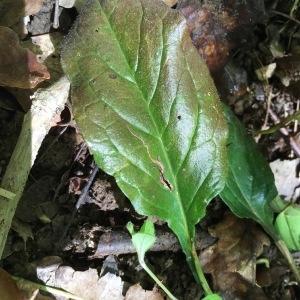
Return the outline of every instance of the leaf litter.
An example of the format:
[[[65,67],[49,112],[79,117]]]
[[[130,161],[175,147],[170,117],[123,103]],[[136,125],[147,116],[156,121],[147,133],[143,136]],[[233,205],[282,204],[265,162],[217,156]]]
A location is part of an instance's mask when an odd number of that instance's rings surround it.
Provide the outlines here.
[[[97,207],[92,204],[92,208],[84,207],[77,218],[74,222],[73,229],[72,227],[68,236],[69,241],[69,252],[64,252],[69,254],[72,253],[72,249],[76,249],[75,245],[70,246],[70,241],[73,235],[73,243],[75,243],[77,233],[79,237],[85,235],[86,238],[89,237],[89,231],[93,228],[92,224],[96,224],[100,218],[104,221],[105,225],[108,229],[112,227],[113,228],[116,226],[124,226],[127,220],[132,218],[130,214],[135,214],[134,213],[127,202],[126,205],[122,207],[122,213],[116,213],[117,207],[115,206],[109,214],[107,210],[103,212],[99,212]],[[233,100],[234,94],[230,95],[233,109],[237,109],[237,105],[236,101],[242,101],[242,107],[239,111],[242,120],[247,128],[258,128],[262,123],[264,114],[262,113],[266,110],[260,102],[256,103],[256,99],[250,98],[247,91],[244,95],[244,99],[240,100],[241,98]],[[272,159],[280,157],[285,159],[293,155],[290,151],[289,141],[284,137],[278,135],[278,133],[274,133],[269,137],[262,137],[260,141],[261,148],[265,145],[264,152],[266,156]],[[16,262],[20,263],[20,258],[25,255],[25,258],[29,253],[33,253],[37,252],[33,249],[38,249],[39,247],[33,246],[34,241],[30,241],[26,243],[26,251],[24,251],[24,245],[22,241],[15,236],[15,242],[11,241],[11,247],[14,246],[14,250],[10,250],[7,252],[13,254],[4,261],[7,268],[12,273],[19,273],[21,268],[23,271],[24,277],[26,277],[26,273],[29,273],[28,267],[18,268]],[[294,288],[291,286],[286,286],[284,290],[280,290],[279,285],[281,281],[280,276],[283,278],[288,278],[284,268],[280,270],[279,274],[274,275],[274,270],[279,270],[276,262],[281,263],[277,256],[273,253],[270,257],[271,261],[275,262],[275,263],[270,270],[266,270],[269,275],[265,275],[265,279],[271,274],[271,280],[266,284],[270,287],[275,284],[278,289],[273,289],[282,294],[280,295],[285,295],[288,299],[292,299],[294,291]],[[49,226],[49,224],[44,225],[39,221],[32,224],[35,231],[35,236],[38,237],[39,235],[46,234],[44,241],[48,238],[53,234],[53,229],[59,231],[59,227],[66,222],[66,216],[59,219],[60,211],[52,220],[53,225]],[[289,111],[296,106],[293,98],[286,96],[290,93],[289,89],[284,88],[284,92],[279,92],[279,95],[273,100],[276,106],[275,112],[281,117],[285,115],[287,107],[286,104],[291,103]],[[238,278],[228,281],[224,281],[222,275],[218,275],[213,276],[213,281],[224,285],[219,289],[227,290],[229,297],[233,297],[240,294],[241,289],[235,290],[234,289],[230,290],[230,287],[237,286],[241,286],[245,279],[239,275],[232,275]],[[81,184],[79,185],[84,186],[85,176],[89,174],[89,167],[86,170],[85,165],[89,166],[88,160],[90,159],[85,160],[82,161],[72,170],[74,177],[80,178]],[[62,190],[59,195],[60,200],[63,207],[64,213],[68,214],[72,210],[72,206],[75,203],[73,195],[73,200],[65,196],[63,190]],[[82,255],[87,251],[93,252],[93,250],[97,244],[98,237],[90,237],[89,244],[82,243],[80,255]],[[79,147],[74,136],[75,129],[69,128],[66,133],[66,139],[70,140],[74,139],[75,142],[69,151],[71,157],[76,152]],[[52,238],[51,239],[52,242],[48,243],[48,248],[43,246],[43,242],[39,241],[39,245],[41,246],[39,255],[35,254],[35,259],[37,258],[40,259],[48,255],[51,255],[50,251],[52,243],[56,240]],[[220,218],[215,217],[215,220],[213,217],[209,217],[201,222],[201,227],[207,228],[207,223],[214,223],[218,222]],[[80,234],[76,231],[75,226],[86,222],[90,223]],[[149,258],[154,265],[158,262],[163,259],[155,255],[149,254]],[[283,52],[277,46],[275,42],[283,43],[278,38],[277,42],[273,36],[271,40],[273,49],[277,47],[277,53]],[[270,288],[266,287],[265,290],[270,298],[275,297],[275,292]],[[142,284],[150,290],[154,287],[150,287],[151,283],[144,279],[140,281],[144,283]],[[247,286],[248,291],[253,291],[252,297],[256,292],[257,288],[255,288],[248,284],[243,286]],[[57,133],[61,130],[57,129],[53,129],[51,133],[54,140],[56,139]],[[183,262],[178,262],[176,257],[171,256],[170,259],[174,261],[168,264],[172,265],[172,264],[176,263],[183,264]],[[238,53],[234,58],[239,62],[244,54]],[[125,264],[124,259],[130,264],[130,257],[124,257],[119,259]],[[30,257],[28,262],[28,257],[24,262],[23,266],[34,260],[34,258]],[[292,86],[295,78],[295,70],[289,84]],[[102,191],[102,199],[94,199],[94,201],[102,203],[104,195]],[[274,143],[279,142],[280,138],[283,138],[283,141],[280,147]],[[292,24],[286,20],[286,26],[291,26],[288,28],[294,28]],[[208,213],[216,214],[214,209],[209,209]],[[53,166],[59,163],[54,161],[55,153],[53,153],[52,159],[54,159]],[[82,268],[78,262],[75,265],[77,269]],[[43,165],[41,165],[36,169],[40,169],[39,171],[43,170]],[[35,171],[39,180],[41,173]],[[295,55],[293,55],[289,58],[292,63]],[[255,94],[255,97],[259,98],[263,94]],[[139,223],[140,217],[136,216],[136,222]],[[60,157],[59,153],[62,151],[56,150],[58,157]],[[218,205],[219,201],[215,200],[214,205]],[[247,299],[247,296],[239,296],[243,299]],[[247,68],[248,76],[252,73]],[[267,256],[265,252],[262,253],[262,257]],[[263,45],[268,46],[267,42],[265,40]],[[275,86],[272,92],[277,93]],[[51,168],[51,162],[46,168],[44,169],[49,169],[49,165]],[[72,256],[76,257],[76,252],[73,252]],[[72,263],[72,259],[70,257],[69,261],[70,265]],[[274,75],[269,80],[274,81]],[[68,184],[68,180],[64,187],[65,189]],[[66,160],[62,157],[61,161],[63,162]],[[248,120],[253,119],[253,124]],[[236,82],[232,86],[237,87]],[[6,122],[10,123],[6,116]],[[81,262],[84,266],[84,258]],[[185,295],[182,299],[188,299]],[[109,187],[104,188],[109,191]],[[276,250],[272,249],[271,250],[276,253]],[[281,25],[276,24],[277,28]],[[272,84],[277,84],[276,82],[272,82]],[[167,275],[165,273],[164,277],[165,279]],[[279,2],[278,8],[280,8],[280,4]],[[262,97],[266,97],[264,93]],[[90,194],[89,197],[94,198]],[[177,274],[182,270],[178,270]],[[235,91],[240,93],[240,90]],[[282,107],[285,107],[283,112]],[[61,174],[61,171],[56,172]],[[79,251],[79,246],[76,251]],[[272,53],[275,54],[274,49]],[[19,251],[15,252],[17,248]],[[270,126],[273,125],[269,122]],[[185,289],[189,290],[186,286]],[[137,264],[135,268],[138,268]],[[251,299],[250,295],[248,299]],[[241,222],[244,223],[243,219]],[[10,115],[9,119],[12,117]],[[7,115],[7,112],[4,113]],[[293,132],[294,130],[289,131]],[[91,244],[94,243],[94,246]],[[63,164],[65,167],[67,166]],[[104,176],[103,174],[100,176]],[[66,258],[66,262],[68,261]],[[136,277],[137,281],[139,281]]]
[[[0,36],[1,42],[0,55],[0,86],[7,86],[30,89],[35,87],[41,82],[51,77],[45,65],[37,61],[36,55],[32,52],[24,49],[19,45],[19,41],[18,37],[15,32],[7,27],[0,26]]]

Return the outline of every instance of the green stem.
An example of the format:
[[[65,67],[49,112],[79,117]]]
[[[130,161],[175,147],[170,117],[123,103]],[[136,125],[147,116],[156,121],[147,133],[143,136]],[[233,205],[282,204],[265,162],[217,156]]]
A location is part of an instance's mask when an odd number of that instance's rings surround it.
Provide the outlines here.
[[[278,123],[272,127],[268,129],[264,130],[260,130],[252,132],[253,135],[262,134],[270,134],[275,132],[286,125],[291,121],[295,119],[299,116],[300,112],[300,110],[299,110],[294,113],[295,114],[290,115],[282,120]]]
[[[275,243],[287,261],[294,275],[297,282],[300,283],[300,274],[295,262],[293,258],[284,241],[280,239],[276,241],[275,242]]]
[[[191,252],[191,257],[187,258],[187,261],[190,267],[197,282],[201,285],[205,295],[208,295],[213,294],[212,290],[211,290],[207,281],[204,274],[199,261],[195,247],[195,245],[196,244],[192,243]]]
[[[143,267],[146,272],[150,275],[157,284],[167,295],[171,300],[177,300],[177,298],[171,294],[171,293],[161,282],[156,276],[148,267],[145,263],[144,261],[139,261],[141,266]]]
[[[270,235],[273,239],[276,245],[286,260],[291,270],[294,275],[297,282],[300,283],[300,274],[295,262],[291,254],[284,241],[279,237],[277,233],[274,232],[274,230],[267,230],[266,226],[265,229]]]

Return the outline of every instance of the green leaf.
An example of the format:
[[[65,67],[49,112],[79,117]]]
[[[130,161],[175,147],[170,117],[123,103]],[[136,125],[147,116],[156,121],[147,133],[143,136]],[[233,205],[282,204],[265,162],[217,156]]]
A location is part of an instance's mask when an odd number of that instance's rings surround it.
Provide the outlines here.
[[[296,264],[284,241],[281,240],[273,224],[274,213],[272,208],[273,202],[278,193],[275,184],[274,176],[269,165],[258,149],[256,144],[251,137],[247,135],[243,126],[238,120],[227,106],[223,104],[223,108],[226,116],[229,129],[229,136],[227,149],[228,153],[229,172],[225,186],[220,195],[223,200],[237,217],[248,218],[252,218],[262,225],[262,226],[274,240],[274,241],[288,263],[297,281],[300,283],[300,273],[297,268]]]
[[[194,265],[193,240],[195,231],[194,226],[205,214],[205,209],[210,200],[222,190],[227,171],[226,150],[227,128],[215,87],[205,64],[192,44],[184,18],[178,11],[170,9],[160,0],[92,0],[87,2],[70,34],[66,40],[62,54],[62,65],[71,83],[75,119],[83,133],[85,139],[92,150],[97,164],[106,172],[114,176],[119,186],[132,203],[139,214],[156,216],[165,221],[178,237],[190,265]]]
[[[300,209],[298,206],[294,205],[290,205],[278,215],[275,221],[275,227],[277,231],[290,250],[294,250],[296,251],[300,250]]]
[[[268,163],[259,150],[256,144],[252,138],[248,136],[243,126],[227,106],[223,105],[224,111],[226,116],[229,129],[229,134],[227,150],[229,168],[229,172],[225,186],[220,195],[223,200],[238,217],[247,218],[252,218],[262,225],[268,231],[273,229],[273,212],[270,207],[270,203],[277,195],[277,190],[275,185],[274,176]]]
[[[146,221],[141,228],[139,232],[136,233],[134,230],[133,225],[130,221],[127,225],[127,228],[130,233],[132,236],[132,242],[137,251],[137,254],[140,262],[144,261],[144,258],[145,254],[151,247],[154,243],[156,238],[155,237],[154,224],[150,221]]]

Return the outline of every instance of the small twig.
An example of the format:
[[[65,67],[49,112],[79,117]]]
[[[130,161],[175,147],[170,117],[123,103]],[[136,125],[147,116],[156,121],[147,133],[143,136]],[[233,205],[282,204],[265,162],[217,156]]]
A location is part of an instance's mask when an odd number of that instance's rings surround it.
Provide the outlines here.
[[[55,0],[54,16],[53,27],[53,28],[57,29],[59,26],[59,0]]]
[[[58,249],[63,239],[66,235],[69,228],[77,212],[80,207],[84,202],[84,200],[96,175],[99,169],[96,165],[86,185],[83,189],[81,194],[74,208],[66,226],[57,244],[56,249]]]
[[[296,133],[298,128],[298,119],[295,119],[294,124],[293,132]],[[299,99],[297,100],[296,111],[299,111],[300,102]]]
[[[299,158],[300,156],[300,150],[298,145],[295,141],[293,137],[290,137],[290,143],[291,147],[294,151]]]
[[[71,165],[67,171],[62,175],[61,180],[59,185],[56,189],[52,200],[55,201],[60,191],[66,183],[66,182],[68,179],[69,181],[70,173],[75,163],[76,162],[78,161],[80,156],[81,156],[83,151],[84,151],[86,147],[86,143],[83,142],[80,147],[80,148],[77,153],[76,156],[71,164]],[[67,177],[67,180],[65,178]]]
[[[265,130],[269,117],[271,106],[271,102],[272,98],[274,95],[271,90],[270,86],[268,84],[266,88],[267,98],[267,104],[266,113],[263,125],[262,124],[261,130]],[[261,137],[261,134],[258,134],[255,138],[256,143],[258,143]]]
[[[300,21],[294,18],[289,15],[285,14],[281,12],[279,12],[275,10],[271,10],[272,13],[283,16],[284,17],[297,23],[300,24]]]
[[[107,229],[100,227],[93,230],[93,234],[95,237],[100,235],[100,238],[96,238],[97,240],[97,248],[93,255],[88,258],[92,259],[103,258],[109,255],[113,255],[117,256],[123,254],[136,253],[136,249],[134,247],[132,243],[131,237],[129,233],[122,230],[116,230]],[[156,230],[156,238],[155,242],[151,247],[149,251],[156,252],[167,251],[176,252],[182,250],[177,237],[167,227],[160,228],[159,226]],[[196,250],[201,252],[206,248],[212,245],[217,239],[213,237],[207,233],[201,230],[196,230],[195,238],[194,238]],[[86,241],[83,236],[81,241],[81,239],[77,241],[79,245],[84,243],[85,245]]]
[[[265,129],[267,124],[270,112],[271,106],[271,100],[273,96],[273,94],[269,85],[266,87],[267,91],[267,105],[266,114],[263,126],[264,130]]]
[[[280,131],[283,135],[291,137],[290,138],[290,145],[291,147],[298,157],[300,157],[300,149],[299,147],[293,138],[289,133],[286,127],[282,127],[278,129],[280,130]],[[271,108],[269,111],[271,119],[272,119],[275,124],[277,124],[281,121],[280,120],[273,110]]]

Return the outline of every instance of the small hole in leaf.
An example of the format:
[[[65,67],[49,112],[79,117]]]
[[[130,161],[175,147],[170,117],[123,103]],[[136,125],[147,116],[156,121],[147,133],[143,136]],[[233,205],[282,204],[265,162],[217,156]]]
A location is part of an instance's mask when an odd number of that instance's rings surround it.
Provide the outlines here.
[[[109,77],[112,79],[116,79],[117,77],[117,75],[115,74],[109,74]]]
[[[179,120],[181,120],[182,116],[181,118],[181,115],[178,115],[177,118]]]
[[[99,32],[99,29],[97,28],[96,27],[95,32]]]

